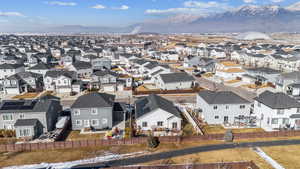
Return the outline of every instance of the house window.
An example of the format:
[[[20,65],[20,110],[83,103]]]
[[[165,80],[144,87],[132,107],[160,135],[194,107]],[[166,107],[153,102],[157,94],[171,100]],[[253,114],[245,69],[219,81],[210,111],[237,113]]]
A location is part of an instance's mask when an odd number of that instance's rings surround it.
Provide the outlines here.
[[[12,121],[13,119],[13,115],[11,114],[4,114],[3,116],[3,120],[6,121]]]
[[[225,108],[228,109],[229,109],[229,106],[227,104]]]
[[[261,103],[259,101],[257,104],[258,107],[261,107]]]
[[[173,122],[172,125],[172,129],[177,129],[177,126],[178,128],[177,122]]]
[[[107,118],[103,118],[102,120],[102,124],[107,124],[108,123],[108,119]]]
[[[25,116],[22,112],[19,116],[20,119],[24,119]]]
[[[147,122],[142,122],[142,127],[147,127],[147,125],[148,127]]]
[[[19,131],[20,137],[25,137],[30,136],[30,129],[20,129]]]
[[[97,115],[98,113],[97,109],[93,108],[91,110],[91,114],[93,115]]]
[[[300,113],[300,108],[297,108],[297,113]]]
[[[272,118],[272,124],[278,124],[278,118]]]
[[[278,115],[283,115],[284,113],[284,109],[278,109],[277,112]]]
[[[219,116],[216,116],[213,118],[218,119],[219,119]]]
[[[245,105],[240,105],[240,109],[245,109]]]
[[[214,106],[213,109],[215,110],[219,107],[216,106]]]
[[[163,126],[163,122],[162,121],[158,121],[157,124],[157,126],[161,126],[159,127]]]
[[[74,113],[75,117],[76,116],[80,115],[80,111],[79,110],[75,110]]]
[[[82,126],[82,120],[76,120],[76,125],[78,126]]]
[[[99,120],[97,119],[93,119],[92,122],[92,126],[98,126],[99,124]]]
[[[283,126],[284,125],[289,124],[289,118],[283,118],[282,121]]]

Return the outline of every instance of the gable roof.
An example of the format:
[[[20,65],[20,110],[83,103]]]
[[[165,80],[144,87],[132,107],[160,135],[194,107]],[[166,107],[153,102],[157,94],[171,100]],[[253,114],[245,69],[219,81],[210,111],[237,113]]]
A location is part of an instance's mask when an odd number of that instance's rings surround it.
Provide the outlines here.
[[[20,126],[34,126],[40,121],[37,119],[18,119],[15,123],[14,125],[15,127]]]
[[[179,72],[181,73],[173,73],[161,74],[159,75],[164,83],[170,83],[179,82],[183,82],[194,81],[195,80],[194,77],[193,77],[190,75],[184,72]]]
[[[77,61],[75,62],[73,62],[73,64],[74,68],[78,70],[83,69],[87,69],[92,68],[92,66],[89,62]]]
[[[24,66],[20,64],[0,64],[0,69],[16,69]]]
[[[295,99],[283,93],[275,93],[268,91],[266,91],[262,93],[257,97],[256,96],[255,100],[273,109],[283,109],[296,108],[300,108],[300,103]]]
[[[136,111],[135,109],[136,114],[136,118],[138,118],[152,111],[157,109],[161,109],[172,114],[177,117],[181,118],[180,112],[178,110],[171,101],[168,100],[160,96],[153,94],[149,95],[149,96],[138,99],[135,103]]]
[[[47,70],[51,68],[47,65],[43,63],[39,63],[29,68],[29,70]]]
[[[116,96],[104,93],[98,93],[94,92],[92,93],[86,94],[79,97],[77,99],[73,104],[71,107],[72,108],[89,108],[106,107],[112,107],[114,103],[115,97]]]
[[[42,99],[44,100],[3,100],[0,105],[0,113],[15,113],[20,112],[24,113],[29,112],[47,112],[54,101],[55,100]]]
[[[199,96],[203,99],[209,104],[249,104],[250,102],[234,93],[235,92],[227,91],[216,91],[218,92],[206,90],[198,93]]]
[[[71,78],[75,76],[73,75],[77,73],[73,71],[57,70],[49,70],[51,71],[47,71],[45,75],[45,77],[51,77],[56,78],[61,76],[65,76]]]

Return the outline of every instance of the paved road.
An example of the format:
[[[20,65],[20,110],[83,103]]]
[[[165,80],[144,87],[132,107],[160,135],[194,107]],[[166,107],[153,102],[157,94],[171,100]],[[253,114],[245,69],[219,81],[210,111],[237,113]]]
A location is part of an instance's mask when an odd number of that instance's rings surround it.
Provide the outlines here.
[[[256,93],[249,91],[245,89],[239,87],[235,87],[227,86],[223,84],[214,82],[210,80],[203,78],[199,78],[195,77],[196,81],[197,80],[201,87],[211,90],[229,91],[231,91],[244,98],[245,99],[249,100],[250,101],[254,101],[252,100],[256,97]]]
[[[183,149],[179,150],[175,150],[167,152],[164,152],[146,155],[130,158],[110,161],[103,163],[92,164],[82,165],[74,167],[72,168],[82,169],[86,168],[87,169],[101,168],[110,167],[114,167],[132,165],[149,162],[152,161],[165,159],[197,153],[204,152],[219,150],[238,148],[257,147],[277,146],[288,145],[293,145],[300,144],[300,140],[281,140],[279,141],[273,141],[255,142],[235,143],[221,144],[202,146]]]

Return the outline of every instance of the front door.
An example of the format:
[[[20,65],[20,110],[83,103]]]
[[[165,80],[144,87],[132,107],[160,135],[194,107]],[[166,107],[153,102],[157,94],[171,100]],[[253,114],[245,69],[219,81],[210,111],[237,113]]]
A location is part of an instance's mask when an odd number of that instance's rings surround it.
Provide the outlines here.
[[[224,116],[224,124],[227,124],[228,122],[228,116]]]
[[[84,127],[90,127],[90,121],[88,120],[84,120]]]

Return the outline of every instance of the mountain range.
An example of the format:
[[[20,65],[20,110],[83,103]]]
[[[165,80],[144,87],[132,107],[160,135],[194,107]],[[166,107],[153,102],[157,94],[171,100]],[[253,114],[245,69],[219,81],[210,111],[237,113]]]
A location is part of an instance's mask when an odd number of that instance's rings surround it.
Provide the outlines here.
[[[118,33],[136,33],[145,32],[168,33],[213,33],[217,32],[220,33],[241,32],[254,31],[271,33],[269,32],[300,32],[300,3],[285,8],[273,5],[271,6],[259,6],[251,5],[243,6],[239,8],[221,13],[207,15],[203,16],[204,15],[199,16],[190,14],[178,14],[174,16],[168,16],[170,17],[146,21],[125,27],[87,27],[75,25],[52,28],[51,31],[62,32],[78,32]]]

